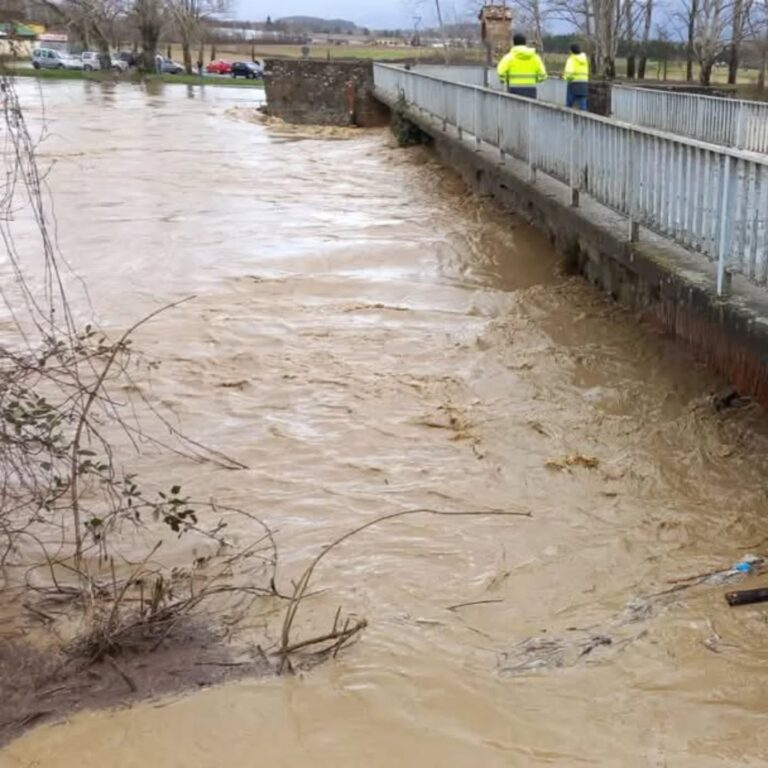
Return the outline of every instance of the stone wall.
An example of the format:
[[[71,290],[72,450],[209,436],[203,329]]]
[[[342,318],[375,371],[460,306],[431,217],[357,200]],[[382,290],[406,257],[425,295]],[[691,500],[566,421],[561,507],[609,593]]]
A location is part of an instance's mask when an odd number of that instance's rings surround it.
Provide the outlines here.
[[[491,60],[497,61],[508,52],[511,42],[512,9],[504,5],[491,5],[486,5],[480,10],[479,17],[481,24],[481,36],[486,48],[490,50]]]
[[[303,124],[370,127],[384,125],[388,123],[388,110],[372,97],[373,81],[373,62],[359,61],[329,61],[268,59],[265,63],[265,85],[268,113],[292,123]]]
[[[612,108],[611,97],[611,84],[607,81],[594,80],[589,82],[588,108],[589,112],[603,116],[610,116]]]

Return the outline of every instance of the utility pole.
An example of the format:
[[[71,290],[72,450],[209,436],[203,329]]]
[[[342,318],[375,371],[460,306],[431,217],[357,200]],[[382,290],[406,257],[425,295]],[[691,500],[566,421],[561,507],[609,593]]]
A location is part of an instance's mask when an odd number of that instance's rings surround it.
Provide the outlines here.
[[[440,0],[435,0],[435,4],[439,28],[440,28],[441,36],[443,44],[445,60],[446,65],[450,63],[449,49],[443,19],[442,12],[440,4]]]

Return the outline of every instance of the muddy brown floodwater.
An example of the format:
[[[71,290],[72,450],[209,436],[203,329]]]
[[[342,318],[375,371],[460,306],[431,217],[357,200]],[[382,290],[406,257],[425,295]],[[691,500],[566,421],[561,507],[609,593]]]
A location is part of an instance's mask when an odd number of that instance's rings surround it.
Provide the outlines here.
[[[715,413],[707,398],[724,385],[671,344],[599,296],[581,279],[562,276],[549,244],[527,227],[470,194],[423,150],[398,150],[386,132],[329,135],[287,131],[250,122],[251,91],[170,87],[154,96],[137,88],[61,82],[42,90],[50,134],[40,151],[56,206],[61,250],[89,286],[94,311],[104,325],[118,329],[163,303],[194,293],[198,298],[142,329],[135,343],[163,362],[153,374],[152,392],[179,416],[187,432],[244,461],[249,471],[184,470],[195,488],[256,511],[280,531],[285,582],[336,535],[377,515],[407,509],[528,508],[533,519],[412,517],[371,529],[329,556],[315,578],[324,591],[303,608],[302,627],[326,625],[339,605],[371,621],[363,636],[337,659],[294,678],[247,681],[117,711],[85,712],[29,732],[0,753],[1,766],[93,767],[398,766],[666,766],[698,768],[768,765],[766,609],[726,607],[722,586],[708,585],[652,598],[680,577],[727,567],[747,552],[766,550],[766,421],[757,409]],[[43,114],[37,85],[19,85],[35,124]],[[168,458],[148,470],[162,474],[172,463]]]

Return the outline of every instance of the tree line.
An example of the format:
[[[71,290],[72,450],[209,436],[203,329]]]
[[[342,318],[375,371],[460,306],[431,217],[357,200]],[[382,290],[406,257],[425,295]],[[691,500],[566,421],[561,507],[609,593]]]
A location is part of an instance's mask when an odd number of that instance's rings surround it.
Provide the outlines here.
[[[32,17],[50,27],[66,29],[70,38],[79,41],[85,49],[98,51],[105,61],[106,69],[110,68],[110,51],[126,40],[130,41],[136,51],[139,69],[153,73],[161,37],[171,38],[181,43],[184,67],[191,74],[195,52],[201,60],[203,40],[210,37],[210,26],[213,21],[230,11],[230,0],[4,0],[0,20],[19,23]]]

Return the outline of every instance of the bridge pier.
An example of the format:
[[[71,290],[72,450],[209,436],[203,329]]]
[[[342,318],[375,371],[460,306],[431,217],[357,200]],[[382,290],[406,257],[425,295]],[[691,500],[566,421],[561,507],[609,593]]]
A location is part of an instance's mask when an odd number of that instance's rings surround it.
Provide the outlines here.
[[[269,114],[291,123],[320,125],[372,127],[387,125],[389,112],[373,96],[373,62],[357,60],[343,61],[336,60],[330,61],[283,59],[267,59],[265,63],[265,89]]]
[[[432,138],[435,150],[444,163],[459,172],[468,186],[524,219],[546,234],[563,259],[565,269],[582,274],[591,283],[685,345],[708,366],[725,376],[738,391],[768,406],[768,295],[737,274],[732,277],[734,289],[724,296],[717,296],[717,266],[665,239],[643,230],[641,240],[637,224],[582,195],[567,185],[542,174],[531,180],[529,164],[505,154],[501,159],[498,149],[447,133],[441,122],[413,109],[406,109],[404,116]],[[378,97],[391,108],[396,107],[383,96]]]

